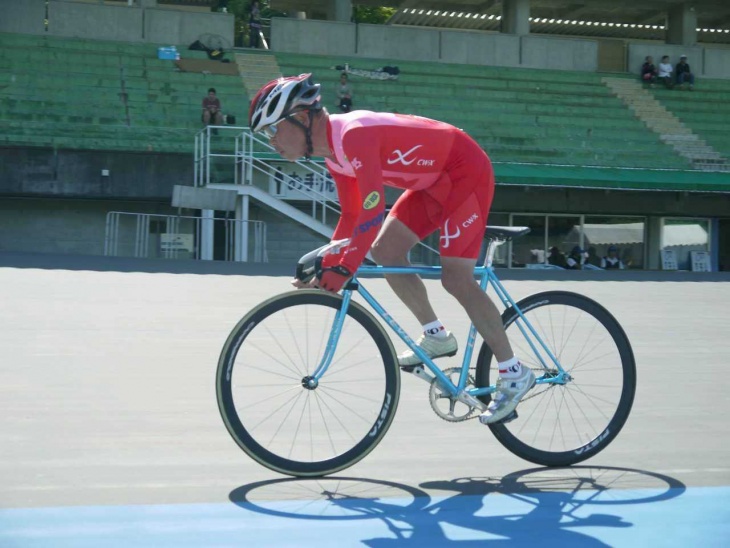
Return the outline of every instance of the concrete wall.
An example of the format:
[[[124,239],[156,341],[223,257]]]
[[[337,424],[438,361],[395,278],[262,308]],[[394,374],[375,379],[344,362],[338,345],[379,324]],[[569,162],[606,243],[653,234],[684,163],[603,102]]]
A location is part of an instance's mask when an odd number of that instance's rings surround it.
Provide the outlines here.
[[[150,8],[130,7],[126,5],[110,5],[58,0],[49,3],[49,19],[48,34],[58,36],[178,45],[186,45],[192,43],[202,34],[212,34],[222,36],[232,47],[234,38],[234,18],[233,14],[198,12],[159,8]],[[30,20],[37,18],[42,29],[45,12],[43,7],[43,12],[15,10]],[[12,5],[9,0],[1,0],[0,8],[7,3]],[[31,0],[29,4],[39,3],[43,5],[42,0]],[[23,30],[10,30],[14,32],[27,32]],[[0,31],[4,27],[0,21]]]
[[[143,41],[143,9],[132,9],[126,6],[117,6],[71,2],[54,1],[49,3],[49,17],[48,34],[56,36],[138,42]]]
[[[27,196],[148,199],[170,201],[174,184],[191,184],[193,179],[193,163],[190,155],[170,154],[81,151],[62,150],[55,152],[51,149],[33,148],[0,148],[0,196]],[[109,170],[110,176],[100,176],[103,169]]]
[[[428,29],[379,25],[359,24],[357,28],[357,54],[365,57],[378,58],[394,58],[406,60],[428,61],[440,59],[440,31],[433,29]]]
[[[0,252],[72,253],[76,254],[103,255],[106,219],[108,211],[124,211],[150,213],[175,214],[166,203],[44,199],[0,199]]]
[[[519,55],[520,37],[513,35],[488,33],[469,31],[471,32],[441,31],[441,61],[451,63],[499,66],[518,66],[520,62]]]
[[[45,15],[45,0],[25,0],[21,2],[14,0],[0,0],[0,32],[7,32],[29,34],[45,34],[45,28],[44,23]]]
[[[509,34],[381,25],[354,24],[331,21],[273,18],[271,30],[271,43],[274,51],[375,58],[413,60],[467,64],[585,71],[594,72],[599,70],[599,39],[562,38],[539,35],[518,36]],[[691,47],[645,42],[628,44],[628,71],[638,73],[646,55],[652,55],[657,63],[663,54],[670,55],[673,64],[677,63],[681,54],[687,54],[694,73],[714,78],[730,78],[730,48],[695,46]]]
[[[529,35],[521,37],[521,66],[525,67],[545,69],[586,71],[595,72],[598,67],[598,42],[594,40],[564,39],[540,36]]]
[[[730,79],[730,49],[715,49],[705,48],[704,53],[704,75],[709,78]],[[694,69],[692,59],[687,60]]]
[[[639,74],[642,65],[647,55],[651,55],[657,68],[663,55],[669,55],[671,64],[674,66],[679,62],[680,55],[684,54],[688,56],[688,62],[696,75],[700,75],[704,73],[703,51],[704,48],[700,46],[694,46],[690,47],[686,46],[654,43],[631,43],[628,48],[628,72]],[[725,77],[730,77],[730,73]]]
[[[356,25],[351,23],[314,20],[301,20],[290,18],[276,18],[271,30],[271,42],[276,45],[277,51],[329,55],[333,53],[350,56],[356,54]]]
[[[147,42],[157,43],[190,45],[202,34],[212,34],[222,36],[232,46],[234,42],[234,18],[232,14],[216,13],[201,13],[163,9],[144,9],[144,37]]]
[[[539,67],[548,69],[596,71],[598,62],[598,45],[596,41],[590,40],[528,36],[522,37],[506,34],[381,25],[356,24],[327,21],[300,20],[289,18],[273,18],[271,30],[271,43],[274,51],[374,58],[505,66]]]

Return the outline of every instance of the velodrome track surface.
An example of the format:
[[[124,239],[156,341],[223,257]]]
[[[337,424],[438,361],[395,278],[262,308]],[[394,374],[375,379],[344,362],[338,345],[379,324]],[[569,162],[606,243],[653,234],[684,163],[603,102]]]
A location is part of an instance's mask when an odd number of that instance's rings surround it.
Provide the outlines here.
[[[708,281],[651,281],[649,275],[627,275],[625,279],[646,281],[599,281],[588,275],[569,280],[509,279],[504,283],[516,299],[546,289],[570,289],[600,301],[618,318],[632,341],[638,368],[638,387],[632,415],[618,438],[595,458],[568,470],[541,469],[510,454],[477,421],[450,425],[434,415],[428,403],[425,383],[405,377],[398,415],[383,442],[360,463],[331,479],[307,480],[286,479],[254,463],[231,440],[218,414],[213,382],[217,358],[227,334],[243,313],[262,300],[289,289],[287,275],[261,275],[266,269],[239,275],[133,272],[142,263],[87,259],[50,261],[4,258],[0,270],[0,546],[420,546],[509,544],[513,546],[726,546],[730,535],[730,403],[727,361],[730,354],[730,285],[726,276],[688,278]],[[426,281],[436,309],[449,328],[463,334],[467,319],[436,281]],[[365,283],[414,334],[418,328],[380,279]]]

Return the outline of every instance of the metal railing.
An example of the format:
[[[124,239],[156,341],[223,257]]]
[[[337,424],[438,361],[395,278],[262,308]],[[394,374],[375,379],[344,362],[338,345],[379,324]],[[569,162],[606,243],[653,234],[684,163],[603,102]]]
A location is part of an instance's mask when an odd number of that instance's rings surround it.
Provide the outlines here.
[[[226,218],[166,215],[122,212],[108,212],[106,222],[104,253],[107,256],[117,256],[143,258],[188,259],[215,259],[229,261],[268,262],[266,224],[262,221],[243,221]]]

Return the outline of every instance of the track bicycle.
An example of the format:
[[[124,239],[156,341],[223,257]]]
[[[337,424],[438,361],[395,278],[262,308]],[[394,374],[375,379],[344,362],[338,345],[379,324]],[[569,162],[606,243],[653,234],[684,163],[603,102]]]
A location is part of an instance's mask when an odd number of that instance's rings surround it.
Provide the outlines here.
[[[393,345],[382,324],[387,325],[424,363],[405,370],[428,384],[430,406],[439,417],[452,423],[475,419],[489,404],[498,374],[490,346],[483,340],[473,366],[472,360],[477,333],[473,324],[469,329],[461,366],[441,370],[413,341],[360,281],[362,276],[413,273],[431,277],[440,274],[439,266],[386,267],[363,265],[338,295],[319,290],[298,290],[278,295],[259,304],[241,319],[230,334],[220,355],[216,376],[217,401],[223,421],[232,438],[253,459],[276,472],[296,476],[321,476],[340,471],[358,462],[377,446],[393,421],[399,401],[401,372]],[[541,292],[515,302],[496,275],[492,265],[496,247],[529,232],[529,228],[488,226],[485,235],[489,242],[483,264],[473,271],[485,292],[490,285],[505,308],[501,318],[513,349],[524,365],[532,368],[537,378],[535,387],[522,399],[515,413],[489,428],[502,445],[517,456],[542,466],[569,466],[596,455],[616,437],[630,414],[635,392],[636,374],[633,352],[627,336],[615,318],[600,304],[582,295],[564,291]],[[304,280],[314,275],[314,263],[339,243],[335,242],[301,257],[296,276]],[[352,296],[357,292],[382,323]]]

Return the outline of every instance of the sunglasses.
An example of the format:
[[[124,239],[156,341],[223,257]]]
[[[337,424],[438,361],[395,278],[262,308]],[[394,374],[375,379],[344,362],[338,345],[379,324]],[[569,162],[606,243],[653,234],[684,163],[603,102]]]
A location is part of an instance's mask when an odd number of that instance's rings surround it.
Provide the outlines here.
[[[276,135],[278,131],[278,125],[282,122],[286,120],[304,129],[304,130],[308,130],[307,126],[302,123],[291,115],[289,115],[270,125],[262,129],[261,132],[265,134],[268,139],[272,139]]]
[[[288,118],[282,118],[282,119],[262,129],[261,131],[269,140],[275,137],[277,133],[278,129],[278,125],[282,122]]]

